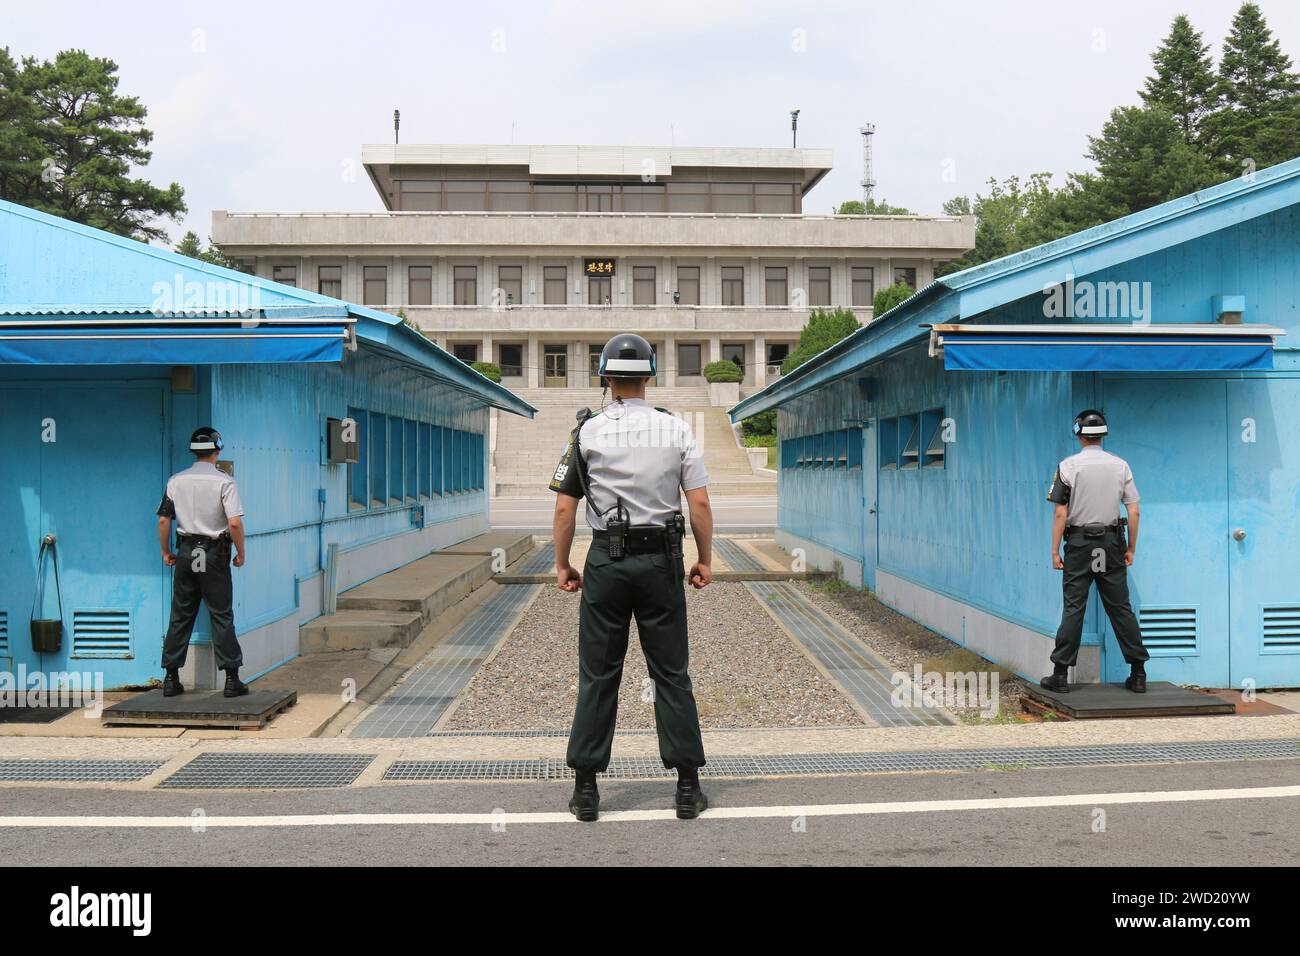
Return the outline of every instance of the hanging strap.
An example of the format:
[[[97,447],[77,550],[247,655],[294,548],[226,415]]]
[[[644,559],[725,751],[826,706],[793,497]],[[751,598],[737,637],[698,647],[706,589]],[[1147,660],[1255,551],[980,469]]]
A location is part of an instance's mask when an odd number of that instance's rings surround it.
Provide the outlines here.
[[[38,615],[42,609],[44,592],[44,561],[47,550],[49,551],[54,570],[57,603],[60,622],[63,618],[63,613],[56,543],[47,535],[42,541],[37,564],[37,585],[31,620],[39,620]]]

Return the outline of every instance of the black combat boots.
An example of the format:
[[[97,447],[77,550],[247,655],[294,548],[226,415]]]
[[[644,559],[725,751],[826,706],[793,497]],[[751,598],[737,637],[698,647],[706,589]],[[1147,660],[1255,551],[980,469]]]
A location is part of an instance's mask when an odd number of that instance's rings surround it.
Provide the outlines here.
[[[1131,662],[1131,672],[1125,683],[1126,688],[1135,693],[1146,693],[1146,676],[1143,662]]]
[[[1060,693],[1069,693],[1068,667],[1056,664],[1052,675],[1045,677],[1040,681],[1040,685],[1043,689]]]
[[[575,771],[576,778],[574,791],[568,805],[569,810],[581,822],[594,822],[598,819],[599,801],[599,795],[596,782],[596,773],[589,771]]]
[[[700,787],[697,770],[679,769],[679,778],[676,789],[674,803],[677,819],[694,819],[707,808],[708,802]]]
[[[177,668],[167,669],[163,685],[163,697],[174,697],[184,692],[184,688],[180,681]]]
[[[232,698],[245,695],[250,692],[248,686],[241,681],[238,675],[238,668],[229,668],[226,673],[227,675],[223,693],[225,698]]]

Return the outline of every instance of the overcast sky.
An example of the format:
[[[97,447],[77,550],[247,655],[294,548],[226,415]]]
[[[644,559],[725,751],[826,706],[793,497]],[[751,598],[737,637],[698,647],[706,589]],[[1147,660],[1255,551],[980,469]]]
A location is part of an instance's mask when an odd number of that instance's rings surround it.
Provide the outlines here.
[[[1209,0],[1092,0],[1084,4],[1026,0],[782,3],[703,0],[422,3],[385,2],[64,2],[41,4],[4,0],[3,42],[13,54],[51,57],[60,49],[81,48],[119,63],[122,89],[145,102],[155,138],[148,178],[183,185],[190,210],[182,226],[208,236],[211,211],[380,210],[382,205],[359,165],[360,144],[392,142],[392,109],[401,108],[403,143],[559,143],[716,146],[787,146],[790,109],[800,108],[799,144],[834,150],[835,170],[807,197],[806,212],[828,212],[841,200],[860,197],[860,124],[875,123],[876,196],[921,212],[937,212],[948,197],[982,190],[987,178],[1046,171],[1060,174],[1085,168],[1086,135],[1097,132],[1113,106],[1135,103],[1153,51],[1178,12],[1186,12],[1217,53],[1238,3]],[[1300,5],[1293,0],[1261,0],[1267,20],[1292,60],[1300,60]]]

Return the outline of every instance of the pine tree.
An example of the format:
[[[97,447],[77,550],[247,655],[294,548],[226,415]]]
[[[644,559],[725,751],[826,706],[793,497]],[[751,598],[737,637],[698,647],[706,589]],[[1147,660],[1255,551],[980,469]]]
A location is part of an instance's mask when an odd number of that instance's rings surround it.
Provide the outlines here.
[[[1225,38],[1216,87],[1220,107],[1208,123],[1213,132],[1215,153],[1235,175],[1242,167],[1267,166],[1300,155],[1300,111],[1297,107],[1300,79],[1292,70],[1292,62],[1273,35],[1256,3],[1244,3],[1234,17],[1229,35]]]
[[[1141,95],[1145,106],[1162,108],[1171,114],[1180,127],[1185,144],[1192,145],[1201,140],[1203,119],[1214,109],[1216,80],[1208,46],[1186,15],[1180,14],[1173,21],[1169,34],[1152,56],[1156,73],[1146,79]]]
[[[1089,137],[1090,147],[1088,155],[1096,164],[1098,177],[1087,184],[1101,203],[1100,211],[1106,219],[1127,215],[1187,194],[1210,185],[1222,178],[1214,163],[1196,147],[1183,141],[1182,129],[1173,115],[1162,108],[1121,107],[1113,110],[1099,137]]]
[[[59,216],[125,236],[141,239],[167,239],[166,232],[152,223],[159,215],[176,219],[187,210],[181,187],[174,182],[164,189],[130,175],[133,168],[147,164],[153,155],[148,148],[154,134],[143,125],[148,110],[135,98],[118,94],[117,65],[110,60],[90,57],[82,50],[61,51],[51,63],[25,57],[16,83],[29,102],[28,132],[36,144],[39,175],[16,182],[13,193],[6,191],[4,197]]]

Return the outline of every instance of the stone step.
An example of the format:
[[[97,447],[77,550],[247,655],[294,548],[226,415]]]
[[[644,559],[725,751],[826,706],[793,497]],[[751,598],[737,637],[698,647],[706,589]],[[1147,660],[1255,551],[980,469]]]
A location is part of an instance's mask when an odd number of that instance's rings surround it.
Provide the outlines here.
[[[425,622],[420,612],[408,610],[368,610],[340,610],[333,614],[319,617],[300,628],[300,649],[303,654],[391,647],[406,647],[424,630]]]

